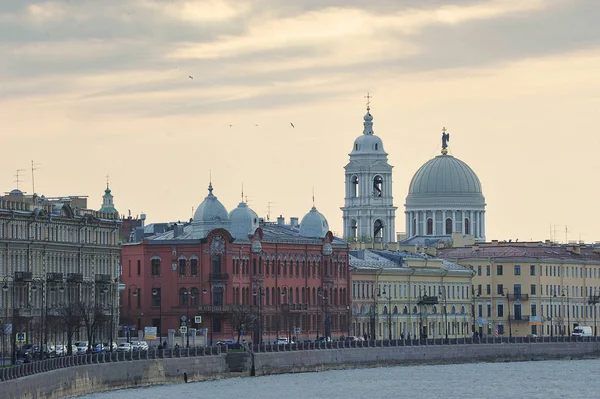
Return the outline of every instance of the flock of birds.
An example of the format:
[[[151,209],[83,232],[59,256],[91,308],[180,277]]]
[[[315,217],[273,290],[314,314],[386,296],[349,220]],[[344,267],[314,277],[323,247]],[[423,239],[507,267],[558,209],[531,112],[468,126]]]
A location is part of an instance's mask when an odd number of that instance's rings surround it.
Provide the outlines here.
[[[295,125],[291,122],[290,121],[290,126],[293,128],[295,128]],[[193,76],[189,75],[189,79],[193,80],[194,79]],[[230,124],[229,126],[230,128],[234,127],[234,125]],[[257,127],[260,125],[256,124],[255,127]]]

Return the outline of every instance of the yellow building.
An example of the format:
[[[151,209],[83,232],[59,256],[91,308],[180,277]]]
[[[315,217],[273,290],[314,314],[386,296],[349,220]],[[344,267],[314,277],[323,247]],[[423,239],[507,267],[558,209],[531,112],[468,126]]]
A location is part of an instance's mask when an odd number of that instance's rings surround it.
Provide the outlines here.
[[[450,338],[471,336],[473,321],[471,310],[472,303],[471,290],[472,271],[454,263],[426,255],[384,250],[350,250],[350,265],[352,281],[352,324],[351,333],[356,336],[367,336],[378,339],[390,339],[413,338]]]
[[[473,286],[477,329],[480,334],[507,336],[526,336],[530,334],[542,336],[570,335],[575,326],[592,326],[592,331],[596,331],[598,306],[598,295],[600,295],[600,249],[589,246],[569,245],[552,245],[548,243],[501,243],[494,241],[461,248],[447,248],[436,251],[439,257],[458,263],[474,271]]]

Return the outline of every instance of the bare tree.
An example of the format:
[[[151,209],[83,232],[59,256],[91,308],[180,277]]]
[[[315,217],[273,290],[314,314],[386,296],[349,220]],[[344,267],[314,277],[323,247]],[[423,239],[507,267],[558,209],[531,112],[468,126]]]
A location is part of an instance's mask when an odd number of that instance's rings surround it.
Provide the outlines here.
[[[80,307],[78,303],[69,303],[58,307],[58,314],[55,321],[61,325],[67,337],[67,355],[72,355],[73,336],[82,328],[82,319],[80,311]]]
[[[77,306],[82,322],[82,323],[86,330],[88,343],[88,351],[91,352],[93,342],[95,334],[110,316],[105,315],[104,309],[102,305],[97,303],[79,302]]]
[[[232,330],[237,332],[237,342],[239,343],[241,336],[242,331],[252,331],[254,327],[255,320],[255,316],[252,311],[250,307],[246,305],[233,305],[232,307],[231,320]]]

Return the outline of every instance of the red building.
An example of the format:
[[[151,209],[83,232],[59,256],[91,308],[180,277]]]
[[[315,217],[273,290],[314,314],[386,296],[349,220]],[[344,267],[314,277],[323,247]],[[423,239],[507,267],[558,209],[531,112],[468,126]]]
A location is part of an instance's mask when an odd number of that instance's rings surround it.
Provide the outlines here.
[[[211,184],[208,195],[198,208],[191,223],[186,225],[176,224],[172,230],[147,238],[140,242],[122,245],[122,281],[126,288],[121,294],[121,314],[123,324],[131,324],[140,329],[149,326],[156,326],[163,337],[169,329],[178,330],[184,319],[194,321],[194,316],[202,316],[201,324],[187,326],[207,329],[207,340],[237,339],[241,330],[255,342],[273,342],[277,337],[312,341],[318,336],[338,338],[349,333],[350,314],[348,246],[345,241],[335,238],[329,230],[326,218],[313,207],[300,223],[293,217],[287,225],[281,216],[276,223],[264,222],[243,202],[229,213],[213,194]]]

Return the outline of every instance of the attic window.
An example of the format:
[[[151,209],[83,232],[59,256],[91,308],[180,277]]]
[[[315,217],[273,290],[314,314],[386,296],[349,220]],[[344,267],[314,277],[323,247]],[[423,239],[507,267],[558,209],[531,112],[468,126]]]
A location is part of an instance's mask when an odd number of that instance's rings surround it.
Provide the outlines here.
[[[378,143],[375,143],[375,150],[378,150]]]
[[[359,149],[358,146],[359,148],[358,144],[355,144],[355,150],[358,150]]]

